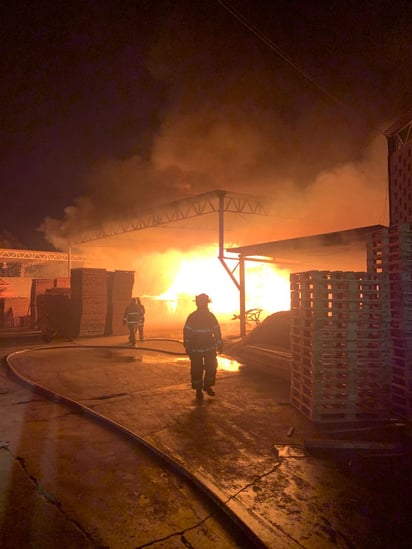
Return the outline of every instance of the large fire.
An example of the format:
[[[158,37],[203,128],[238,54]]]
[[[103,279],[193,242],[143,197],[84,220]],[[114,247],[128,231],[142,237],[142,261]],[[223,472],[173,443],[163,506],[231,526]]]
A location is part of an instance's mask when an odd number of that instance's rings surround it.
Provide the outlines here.
[[[159,268],[165,289],[156,295],[147,293],[143,294],[136,289],[136,295],[140,295],[147,304],[148,308],[157,309],[157,313],[169,317],[162,319],[180,321],[195,308],[194,297],[200,293],[207,293],[212,301],[210,308],[222,321],[231,320],[233,316],[239,314],[239,291],[223,266],[218,259],[218,249],[212,245],[184,253],[172,252],[166,252],[162,257],[163,268]],[[275,312],[290,309],[289,271],[277,269],[273,264],[267,263],[246,261],[245,266],[245,277],[246,309],[262,309],[260,320]],[[139,269],[136,273],[137,281],[136,286],[142,289],[149,284],[144,279],[144,273]],[[233,259],[225,262],[238,280],[237,260]]]

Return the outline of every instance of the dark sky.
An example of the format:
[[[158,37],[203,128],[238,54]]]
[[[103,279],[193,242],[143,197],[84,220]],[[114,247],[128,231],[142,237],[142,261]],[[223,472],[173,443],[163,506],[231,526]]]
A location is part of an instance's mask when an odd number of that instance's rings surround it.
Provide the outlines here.
[[[372,141],[400,114],[412,106],[412,10],[409,0],[334,1],[190,0],[81,1],[25,2],[18,1],[1,3],[0,153],[1,211],[0,234],[11,233],[25,248],[46,249],[51,243],[61,246],[60,235],[71,235],[85,226],[123,217],[156,203],[220,188],[242,192],[256,191],[280,200],[293,186],[293,193],[305,192],[321,174],[363,160]]]

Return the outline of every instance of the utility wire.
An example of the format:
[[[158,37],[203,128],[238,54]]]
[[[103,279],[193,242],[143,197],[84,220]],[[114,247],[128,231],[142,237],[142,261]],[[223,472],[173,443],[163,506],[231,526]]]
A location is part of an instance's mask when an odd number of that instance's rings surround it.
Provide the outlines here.
[[[306,71],[276,45],[255,26],[246,19],[246,17],[237,10],[228,2],[224,0],[217,0],[218,3],[229,13],[234,17],[260,40],[295,70],[300,74],[322,93],[329,98],[346,109],[349,109],[357,114],[352,106],[344,102],[338,97],[331,93],[324,87],[320,84]],[[381,134],[385,135],[383,131],[375,127],[370,128]]]

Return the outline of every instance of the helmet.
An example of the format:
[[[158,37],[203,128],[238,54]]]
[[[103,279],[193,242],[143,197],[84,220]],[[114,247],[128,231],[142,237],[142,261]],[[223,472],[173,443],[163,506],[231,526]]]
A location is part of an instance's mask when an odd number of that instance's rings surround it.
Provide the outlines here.
[[[208,295],[204,293],[197,295],[195,299],[197,305],[206,305],[210,303],[211,301]]]

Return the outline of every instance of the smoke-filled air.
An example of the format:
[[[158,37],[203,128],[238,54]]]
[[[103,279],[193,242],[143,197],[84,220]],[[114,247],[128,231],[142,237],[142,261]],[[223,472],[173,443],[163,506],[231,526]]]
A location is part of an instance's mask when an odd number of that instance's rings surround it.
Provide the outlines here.
[[[40,228],[46,239],[60,251],[73,246],[86,231],[133,219],[158,206],[218,189],[260,196],[271,207],[269,216],[228,215],[225,230],[225,247],[230,247],[388,223],[387,170],[387,146],[384,132],[399,104],[389,107],[391,98],[388,87],[383,94],[377,83],[388,66],[402,55],[392,47],[392,57],[381,48],[375,60],[376,75],[372,70],[373,47],[362,49],[362,56],[349,56],[346,38],[337,31],[321,36],[318,49],[307,48],[310,32],[291,42],[285,24],[293,26],[293,18],[270,18],[272,28],[256,15],[255,22],[286,48],[306,71],[298,70],[216,4],[202,7],[207,15],[177,3],[173,12],[160,13],[145,40],[142,58],[147,82],[161,90],[152,106],[151,124],[120,137],[115,150],[96,156],[82,173],[82,192],[67,205],[61,218],[46,216]],[[238,296],[231,281],[202,280],[199,272],[211,272],[205,258],[216,261],[218,240],[217,221],[201,217],[184,222],[132,232],[118,237],[84,244],[81,248],[102,267],[136,270],[136,293],[176,300],[179,291],[191,296],[197,292],[206,291]],[[277,302],[269,305],[256,291],[249,306],[280,310],[289,306],[280,296],[289,292],[284,284],[294,266],[278,264],[275,269],[281,279]],[[136,77],[128,93],[133,93],[133,104],[128,115],[134,125],[139,111],[150,104],[147,88]],[[115,66],[123,67],[133,59],[128,49],[118,48]],[[360,46],[363,39],[362,24],[358,33],[352,33],[353,43]],[[381,22],[368,22],[370,32],[381,33]],[[360,270],[363,266],[357,255],[349,267]],[[353,29],[349,18],[339,28]],[[395,30],[387,28],[386,40],[395,35]],[[347,74],[350,70],[354,77],[349,90]],[[337,40],[333,50],[326,45],[327,40]],[[330,268],[341,268],[330,256]],[[112,77],[122,86],[121,73]],[[226,275],[218,262],[215,271]],[[191,259],[198,266],[192,272]],[[183,272],[193,274],[184,280]]]

